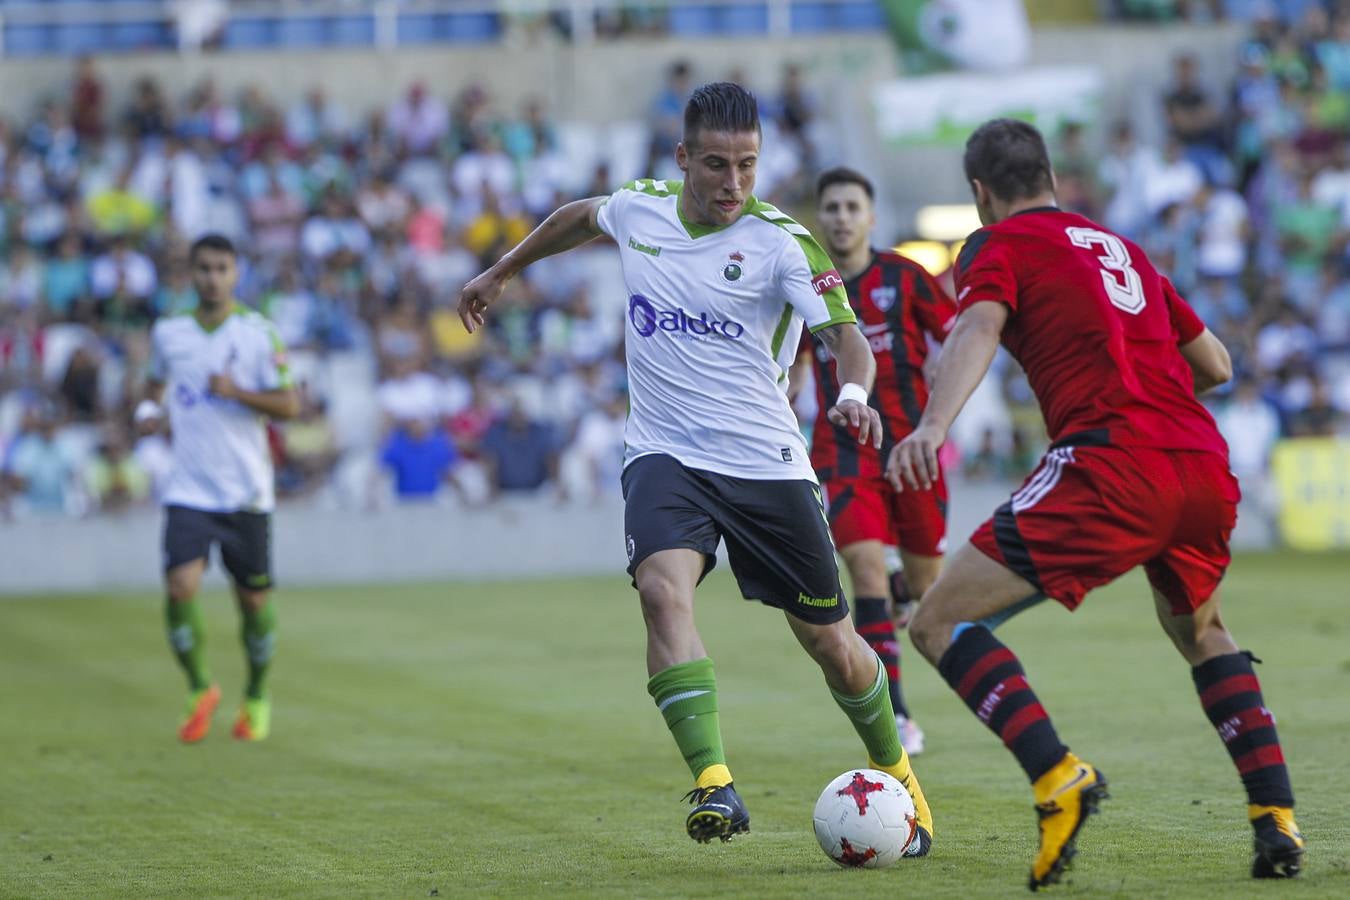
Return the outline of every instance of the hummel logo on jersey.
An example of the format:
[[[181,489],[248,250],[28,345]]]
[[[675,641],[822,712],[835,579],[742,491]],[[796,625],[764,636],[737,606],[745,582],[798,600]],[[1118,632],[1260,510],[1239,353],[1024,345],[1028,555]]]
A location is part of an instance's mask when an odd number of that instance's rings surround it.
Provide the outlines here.
[[[822,295],[831,289],[844,286],[844,281],[837,271],[832,269],[815,276],[812,280],[812,285],[815,291],[818,295]]]
[[[631,237],[627,240],[629,248],[654,257],[659,257],[662,251],[661,247],[652,246],[642,243]]]
[[[838,605],[838,595],[827,597],[810,597],[802,591],[796,601],[801,605],[816,607],[832,607]]]

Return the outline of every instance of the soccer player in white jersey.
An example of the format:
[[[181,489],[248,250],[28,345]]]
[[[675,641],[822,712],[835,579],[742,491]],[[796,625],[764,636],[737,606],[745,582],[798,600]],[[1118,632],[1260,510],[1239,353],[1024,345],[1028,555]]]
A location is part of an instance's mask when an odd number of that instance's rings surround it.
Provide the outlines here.
[[[648,687],[695,779],[685,830],[700,843],[749,830],[749,815],[732,782],[721,739],[714,671],[694,623],[694,589],[713,566],[719,540],[726,540],[730,564],[743,596],[783,610],[796,638],[822,669],[827,685],[863,740],[871,765],[901,779],[915,799],[919,827],[907,853],[924,856],[931,845],[933,819],[899,740],[884,667],[850,621],[817,483],[804,442],[786,398],[787,372],[798,346],[803,321],[839,361],[840,399],[827,415],[877,447],[881,438],[879,415],[865,404],[876,366],[832,264],[804,227],[752,195],[761,138],[756,99],[736,83],[715,83],[698,88],[688,102],[677,160],[684,182],[639,180],[608,196],[579,200],[561,207],[506,256],[464,287],[458,309],[468,331],[476,330],[508,281],[531,263],[607,234],[619,245],[628,297],[625,340],[631,399],[623,477],[627,555],[647,628]]]
[[[192,313],[158,319],[152,330],[151,368],[146,396],[134,414],[142,433],[159,428],[166,417],[171,425],[173,464],[163,495],[166,512],[163,542],[167,592],[166,613],[169,641],[189,681],[190,694],[178,737],[186,743],[204,739],[222,692],[211,680],[205,660],[203,623],[196,596],[212,544],[218,544],[223,565],[231,576],[242,619],[242,636],[248,664],[248,683],[232,734],[242,740],[263,740],[270,730],[271,706],[266,679],[275,646],[276,615],[271,601],[270,514],[274,506],[274,481],[265,428],[265,418],[289,419],[299,412],[299,401],[289,379],[284,348],[273,325],[264,317],[239,305],[233,297],[238,277],[235,249],[225,237],[207,234],[192,245],[188,258],[199,307]]]

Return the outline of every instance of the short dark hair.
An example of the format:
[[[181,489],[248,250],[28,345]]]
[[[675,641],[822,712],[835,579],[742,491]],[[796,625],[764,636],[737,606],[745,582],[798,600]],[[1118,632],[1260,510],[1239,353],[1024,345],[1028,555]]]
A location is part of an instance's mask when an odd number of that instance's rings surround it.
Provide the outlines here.
[[[237,256],[237,252],[232,242],[223,235],[216,233],[210,233],[200,237],[192,243],[188,256],[190,262],[196,259],[199,252],[203,250],[212,250],[226,253],[233,257]]]
[[[826,190],[830,187],[841,184],[854,184],[862,188],[869,200],[875,201],[875,191],[872,182],[860,172],[844,166],[838,166],[825,171],[818,178],[816,186],[816,198],[818,203]]]
[[[732,82],[716,82],[700,86],[694,91],[686,106],[684,116],[684,139],[686,143],[691,143],[695,134],[702,129],[734,133],[751,132],[762,135],[756,98],[748,89]]]
[[[1010,201],[1031,197],[1052,189],[1054,184],[1049,156],[1043,137],[1035,127],[1025,122],[1007,118],[999,118],[984,123],[967,140],[963,161],[967,181],[979,180],[985,187],[1002,200]]]

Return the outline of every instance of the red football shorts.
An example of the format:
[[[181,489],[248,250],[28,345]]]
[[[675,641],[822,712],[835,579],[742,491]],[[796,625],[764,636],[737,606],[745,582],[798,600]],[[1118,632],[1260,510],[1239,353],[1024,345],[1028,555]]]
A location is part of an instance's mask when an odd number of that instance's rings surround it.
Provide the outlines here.
[[[946,548],[947,486],[941,476],[931,490],[896,492],[883,477],[832,478],[823,485],[831,530],[836,547],[844,547],[860,541],[876,540],[889,545],[896,545],[906,552],[926,556],[942,556]]]
[[[1151,585],[1169,601],[1174,616],[1190,614],[1213,595],[1230,561],[1229,537],[1234,526],[1240,490],[1224,456],[1215,453],[1106,446],[1079,446],[1051,449],[1031,477],[970,538],[976,548],[1023,577],[1071,610],[1078,606],[1087,592],[1113,580],[1138,565],[1144,565]]]

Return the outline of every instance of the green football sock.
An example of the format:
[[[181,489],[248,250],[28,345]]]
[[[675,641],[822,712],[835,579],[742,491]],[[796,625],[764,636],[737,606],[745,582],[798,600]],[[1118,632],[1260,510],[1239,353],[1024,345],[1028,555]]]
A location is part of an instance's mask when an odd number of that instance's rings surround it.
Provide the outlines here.
[[[877,674],[872,686],[860,695],[851,697],[831,691],[836,702],[849,718],[865,746],[871,759],[882,765],[893,765],[901,759],[902,751],[889,693],[888,681],[881,660],[877,657]]]
[[[276,613],[274,604],[270,599],[255,611],[244,605],[242,619],[241,638],[245,649],[248,666],[248,680],[246,696],[252,699],[262,699],[266,694],[266,678],[274,652],[276,635]]]
[[[209,687],[210,675],[205,661],[204,630],[199,606],[196,599],[178,602],[166,597],[166,619],[168,639],[178,661],[188,678],[190,689],[195,692]]]
[[[705,769],[726,763],[719,723],[714,668],[711,658],[704,658],[672,666],[651,677],[648,683],[648,691],[658,706],[685,760],[696,780]]]

